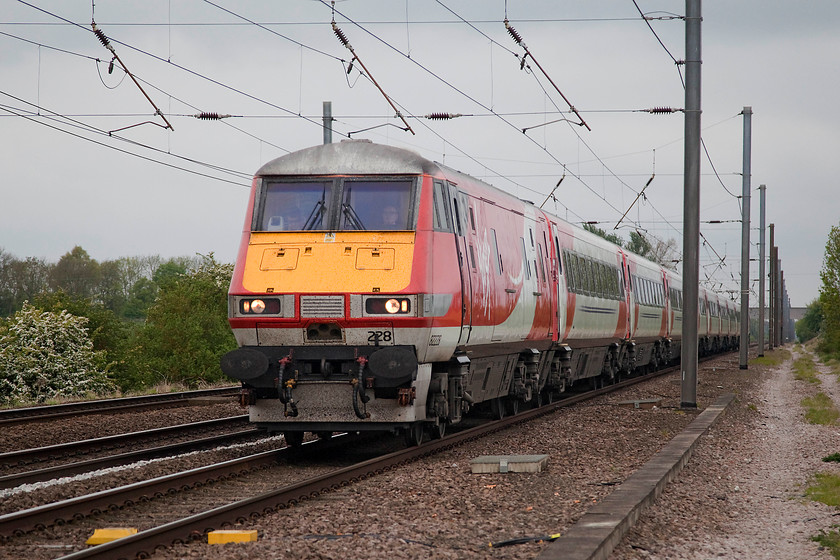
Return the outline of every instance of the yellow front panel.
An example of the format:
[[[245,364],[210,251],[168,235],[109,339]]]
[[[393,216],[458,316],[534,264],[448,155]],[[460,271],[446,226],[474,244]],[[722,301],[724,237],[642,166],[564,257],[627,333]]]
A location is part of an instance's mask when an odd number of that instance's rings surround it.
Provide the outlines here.
[[[367,292],[393,293],[405,289],[410,282],[415,238],[415,232],[382,232],[350,231],[329,233],[319,232],[257,232],[251,234],[243,279],[243,287],[251,292],[266,293]]]

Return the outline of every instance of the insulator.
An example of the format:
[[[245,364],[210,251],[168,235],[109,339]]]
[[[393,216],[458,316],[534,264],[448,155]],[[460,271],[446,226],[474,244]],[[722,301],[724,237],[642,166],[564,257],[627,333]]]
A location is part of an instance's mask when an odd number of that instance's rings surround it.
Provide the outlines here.
[[[109,40],[102,30],[101,30],[94,25],[92,27],[94,33],[104,47],[111,49],[111,46]]]
[[[674,113],[680,110],[668,107],[654,107],[646,111],[652,114],[663,114]]]
[[[214,113],[206,112],[202,112],[193,116],[196,118],[203,120],[218,120],[229,117],[232,115],[225,114],[221,114],[213,112]]]
[[[504,24],[508,32],[517,44],[521,44],[523,40],[516,30],[509,24],[509,20],[505,18]]]
[[[332,24],[333,30],[336,36],[343,45],[347,48],[353,50],[347,38],[341,29],[333,22]]]
[[[463,116],[462,114],[440,113],[432,113],[424,116],[425,118],[433,120],[445,120],[452,119]]]

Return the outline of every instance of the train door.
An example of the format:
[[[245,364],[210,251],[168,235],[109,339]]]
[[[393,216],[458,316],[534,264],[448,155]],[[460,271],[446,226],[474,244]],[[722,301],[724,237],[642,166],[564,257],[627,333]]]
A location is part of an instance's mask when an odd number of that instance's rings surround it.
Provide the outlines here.
[[[567,302],[566,298],[567,290],[558,236],[556,232],[556,225],[553,224],[552,232],[554,243],[554,249],[556,258],[551,261],[552,269],[552,277],[555,281],[556,291],[555,298],[551,298],[556,300],[556,308],[551,311],[557,320],[556,328],[557,338],[558,342],[562,341],[565,333],[566,323],[566,314]]]
[[[472,269],[468,254],[469,249],[467,236],[471,230],[468,216],[469,208],[467,196],[452,183],[448,183],[449,199],[455,233],[456,248],[458,255],[462,300],[461,321],[462,325],[458,341],[459,345],[467,344],[470,338],[472,323],[472,303],[473,279],[471,273]]]
[[[636,299],[634,293],[635,286],[633,286],[631,273],[626,253],[622,252],[619,253],[621,262],[621,269],[623,281],[625,289],[625,303],[627,306],[627,315],[626,336],[628,340],[634,338],[638,311],[636,304]]]

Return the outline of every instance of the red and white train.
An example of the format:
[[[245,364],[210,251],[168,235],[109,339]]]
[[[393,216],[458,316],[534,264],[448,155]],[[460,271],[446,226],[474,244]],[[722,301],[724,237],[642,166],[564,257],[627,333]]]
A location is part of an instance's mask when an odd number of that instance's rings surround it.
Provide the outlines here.
[[[323,435],[338,431],[386,430],[404,432],[410,442],[419,442],[425,430],[438,437],[474,407],[487,405],[498,415],[516,412],[522,403],[540,403],[583,381],[595,386],[679,360],[683,301],[679,275],[479,180],[402,149],[357,140],[311,147],[273,160],[259,170],[254,180],[229,296],[229,320],[239,347],[222,358],[223,371],[243,383],[243,403],[249,405],[251,421],[272,431],[283,432],[290,443],[300,443],[305,431]],[[737,305],[701,288],[699,349],[703,354],[737,347],[739,332]]]

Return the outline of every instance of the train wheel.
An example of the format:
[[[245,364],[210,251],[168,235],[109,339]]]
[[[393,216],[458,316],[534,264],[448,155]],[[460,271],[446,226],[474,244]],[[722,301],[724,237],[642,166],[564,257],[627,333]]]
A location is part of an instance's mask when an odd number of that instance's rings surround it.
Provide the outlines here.
[[[410,427],[405,430],[404,435],[406,445],[410,447],[418,446],[423,442],[424,428],[422,422],[415,422]]]
[[[304,432],[294,431],[296,432],[282,432],[288,446],[293,447],[299,447],[303,444]]]
[[[444,437],[446,430],[446,422],[442,419],[438,419],[437,424],[431,423],[428,424],[427,427],[428,432],[431,439],[440,439]]]
[[[506,415],[505,405],[502,398],[496,398],[490,401],[491,411],[493,418],[499,420],[505,417]]]

